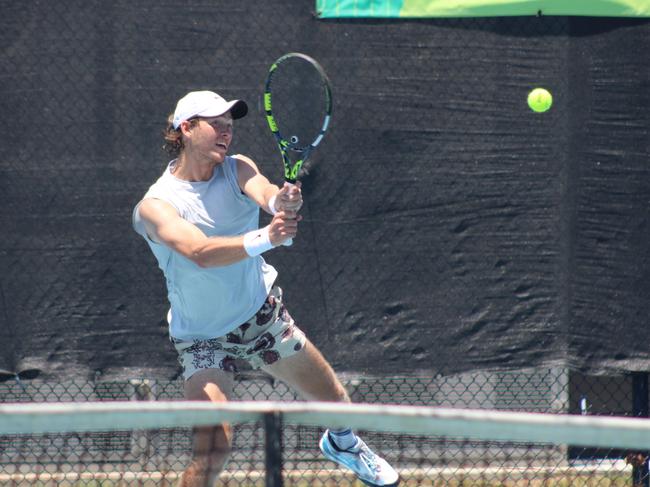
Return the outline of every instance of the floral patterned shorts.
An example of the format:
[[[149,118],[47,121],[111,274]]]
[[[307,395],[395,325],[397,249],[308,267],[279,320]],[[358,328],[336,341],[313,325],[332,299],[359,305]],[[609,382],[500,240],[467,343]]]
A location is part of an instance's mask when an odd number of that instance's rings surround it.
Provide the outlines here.
[[[219,369],[237,373],[242,360],[255,369],[272,364],[283,358],[293,355],[302,349],[306,341],[305,335],[295,324],[282,302],[282,289],[274,285],[266,301],[255,316],[228,334],[218,338],[185,341],[171,337],[171,340],[179,355],[179,361],[183,369],[183,375],[186,380],[196,372],[203,369]]]

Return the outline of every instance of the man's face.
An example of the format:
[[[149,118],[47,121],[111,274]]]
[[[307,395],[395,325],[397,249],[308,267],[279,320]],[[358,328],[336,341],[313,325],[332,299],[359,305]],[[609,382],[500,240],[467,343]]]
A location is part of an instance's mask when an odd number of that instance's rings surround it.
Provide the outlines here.
[[[192,129],[191,144],[193,149],[198,151],[203,154],[211,160],[217,162],[223,162],[232,139],[233,131],[233,119],[229,112],[225,114],[217,117],[197,118],[197,123]]]

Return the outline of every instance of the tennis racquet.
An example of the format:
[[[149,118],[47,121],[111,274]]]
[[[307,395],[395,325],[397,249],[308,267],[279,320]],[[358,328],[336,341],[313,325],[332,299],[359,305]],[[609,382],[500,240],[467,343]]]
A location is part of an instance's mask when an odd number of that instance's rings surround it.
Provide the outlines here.
[[[266,79],[264,94],[264,107],[269,128],[275,138],[282,157],[284,169],[284,180],[291,184],[295,184],[299,177],[301,167],[322,140],[329,126],[332,109],[332,100],[330,82],[325,72],[318,62],[305,54],[297,53],[288,53],[276,60],[271,66]],[[288,240],[284,245],[291,245],[292,241]]]

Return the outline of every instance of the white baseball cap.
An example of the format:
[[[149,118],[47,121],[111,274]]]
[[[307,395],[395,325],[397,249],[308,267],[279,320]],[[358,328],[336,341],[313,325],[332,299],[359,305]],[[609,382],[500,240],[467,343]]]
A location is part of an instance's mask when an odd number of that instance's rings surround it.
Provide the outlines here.
[[[247,114],[248,110],[247,104],[241,100],[226,101],[223,97],[211,91],[194,91],[187,94],[178,101],[175,111],[174,110],[173,125],[174,129],[178,129],[182,121],[188,120],[196,116],[207,117],[214,117],[222,115],[229,111],[234,119],[242,118]]]

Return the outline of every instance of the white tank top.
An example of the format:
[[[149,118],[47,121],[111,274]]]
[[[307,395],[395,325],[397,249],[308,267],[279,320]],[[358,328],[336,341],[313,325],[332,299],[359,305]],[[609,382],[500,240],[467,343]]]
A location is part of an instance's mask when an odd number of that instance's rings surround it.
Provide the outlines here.
[[[153,241],[148,237],[138,214],[139,202],[133,213],[133,225],[135,230],[145,238],[166,278],[168,297],[171,306],[168,316],[170,336],[181,340],[214,338],[223,336],[251,318],[263,304],[277,276],[277,271],[260,256],[249,258],[227,266],[203,268],[166,246]],[[216,166],[212,177],[209,181],[191,182],[178,179],[170,172],[176,161],[171,161],[164,173],[149,189],[143,199],[154,198],[162,200],[173,206],[182,218],[194,224],[208,236],[236,236],[259,228],[259,207],[240,190],[237,179],[237,160],[228,156],[223,163]]]

